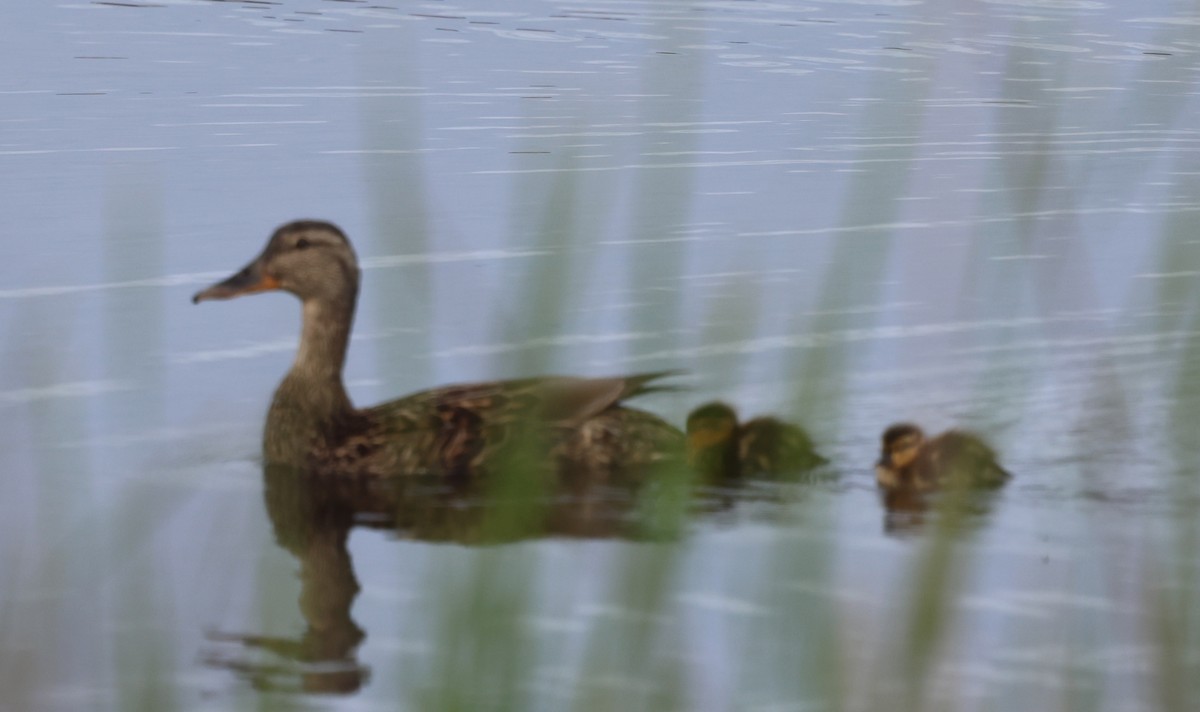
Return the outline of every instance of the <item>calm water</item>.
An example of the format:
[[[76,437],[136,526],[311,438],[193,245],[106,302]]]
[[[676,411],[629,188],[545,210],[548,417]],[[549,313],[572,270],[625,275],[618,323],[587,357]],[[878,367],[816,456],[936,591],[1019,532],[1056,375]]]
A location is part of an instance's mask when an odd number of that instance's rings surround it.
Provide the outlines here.
[[[1196,607],[1196,574],[1172,555],[1196,515],[1200,132],[1196,123],[1200,8],[1193,3],[1073,0],[726,2],[224,2],[160,0],[5,6],[0,146],[8,256],[0,264],[0,687],[11,710],[254,708],[262,699],[331,710],[419,708],[450,669],[447,601],[467,590],[509,587],[532,603],[516,634],[528,669],[516,708],[544,710],[620,698],[620,709],[780,710],[873,709],[903,669],[896,659],[928,535],[891,531],[871,481],[878,433],[894,419],[986,432],[1018,477],[960,541],[963,557],[927,693],[952,709],[1159,709],[1164,668],[1200,679],[1200,632],[1183,626],[1169,666],[1162,660],[1163,600]],[[502,547],[463,546],[457,528],[410,526],[401,537],[339,521],[290,537],[279,512],[306,519],[307,505],[266,497],[257,451],[264,407],[294,352],[296,304],[279,294],[193,309],[190,293],[248,261],[277,224],[302,215],[336,220],[352,236],[364,265],[364,290],[346,379],[361,404],[440,383],[547,372],[590,374],[686,367],[690,389],[641,403],[679,423],[693,405],[720,396],[747,413],[778,412],[804,420],[837,467],[822,483],[760,495],[695,520],[677,548],[575,530]],[[354,662],[308,677],[246,644],[248,635],[308,640]],[[255,691],[262,686],[338,688],[355,694],[308,696]],[[660,582],[653,617],[630,582]],[[828,680],[829,660],[841,660],[843,680]]]

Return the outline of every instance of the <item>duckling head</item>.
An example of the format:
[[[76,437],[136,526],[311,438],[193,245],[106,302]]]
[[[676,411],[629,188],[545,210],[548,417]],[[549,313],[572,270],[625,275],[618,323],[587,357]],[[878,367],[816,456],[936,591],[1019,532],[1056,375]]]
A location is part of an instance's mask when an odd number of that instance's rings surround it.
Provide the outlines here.
[[[900,423],[889,426],[882,435],[882,447],[880,460],[877,464],[877,469],[897,472],[911,465],[916,460],[926,436],[919,427],[910,423]]]
[[[687,442],[687,459],[689,466],[700,473],[709,475],[722,474],[732,474],[731,466],[736,470],[737,462],[737,440],[738,420],[735,411],[729,406],[720,402],[713,402],[698,407],[689,414],[686,422]]]
[[[276,229],[261,254],[236,274],[195,294],[192,302],[231,298],[265,291],[280,290],[292,293],[303,301],[333,302],[349,297],[352,301],[358,293],[359,269],[355,253],[344,233],[333,223],[314,220],[300,220],[283,225]]]

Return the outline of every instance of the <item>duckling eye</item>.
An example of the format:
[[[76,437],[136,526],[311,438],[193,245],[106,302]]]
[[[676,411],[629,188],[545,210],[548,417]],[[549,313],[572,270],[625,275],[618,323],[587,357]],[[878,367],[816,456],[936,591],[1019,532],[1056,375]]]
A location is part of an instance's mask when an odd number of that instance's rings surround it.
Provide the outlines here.
[[[300,250],[306,249],[311,245],[310,241],[306,238],[301,237],[297,240],[295,244],[295,249]]]

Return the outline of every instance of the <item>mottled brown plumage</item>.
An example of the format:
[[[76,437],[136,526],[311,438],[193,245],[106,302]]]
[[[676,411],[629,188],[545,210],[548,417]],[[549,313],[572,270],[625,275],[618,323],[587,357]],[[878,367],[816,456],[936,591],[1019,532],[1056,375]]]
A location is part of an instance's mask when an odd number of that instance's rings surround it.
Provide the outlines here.
[[[736,412],[729,406],[720,402],[711,402],[698,407],[689,414],[687,421],[687,456],[690,466],[707,479],[726,480],[741,477],[794,474],[810,470],[828,461],[816,452],[812,440],[801,427],[772,417],[759,417],[740,424]]]
[[[886,490],[930,491],[949,485],[995,487],[1003,485],[1012,475],[998,464],[998,454],[978,436],[964,431],[951,430],[929,439],[918,426],[906,422],[890,426],[883,434],[881,456],[876,465],[877,483]]]
[[[421,392],[365,409],[355,409],[346,392],[341,375],[359,288],[359,270],[355,253],[342,231],[331,223],[307,220],[285,224],[275,231],[262,253],[239,273],[196,294],[193,300],[226,299],[267,290],[285,290],[302,301],[303,330],[295,362],[277,389],[267,416],[263,445],[265,461],[334,476],[390,477],[428,475],[468,479],[487,471],[489,464],[519,449],[558,471],[591,478],[622,477],[677,455],[682,449],[682,432],[651,414],[619,405],[625,399],[658,389],[654,382],[668,373],[652,373],[610,378],[548,377],[447,386]]]

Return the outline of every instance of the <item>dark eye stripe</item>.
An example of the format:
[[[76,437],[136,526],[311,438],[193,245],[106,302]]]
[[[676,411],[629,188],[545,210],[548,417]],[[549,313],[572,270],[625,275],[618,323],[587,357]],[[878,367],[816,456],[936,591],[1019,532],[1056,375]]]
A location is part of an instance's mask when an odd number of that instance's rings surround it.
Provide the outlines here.
[[[302,237],[297,240],[295,244],[295,249],[305,249],[309,247],[311,243],[307,238]]]

